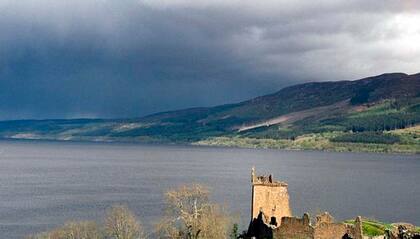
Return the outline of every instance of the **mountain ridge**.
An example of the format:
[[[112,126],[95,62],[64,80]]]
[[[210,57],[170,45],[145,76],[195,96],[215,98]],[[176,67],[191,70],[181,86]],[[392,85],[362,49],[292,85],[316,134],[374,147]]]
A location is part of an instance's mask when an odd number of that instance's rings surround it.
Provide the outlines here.
[[[204,144],[219,137],[235,139],[276,140],[277,143],[285,141],[295,143],[295,139],[310,134],[325,134],[335,132],[341,132],[327,139],[331,143],[346,134],[351,134],[350,141],[360,133],[370,132],[373,138],[377,139],[389,137],[385,132],[412,127],[416,127],[420,121],[420,73],[410,75],[403,73],[388,73],[352,81],[309,82],[283,88],[271,94],[264,95],[240,102],[209,107],[198,107],[157,113],[138,118],[118,119],[61,119],[0,121],[0,138],[25,138],[63,140],[156,142],[161,143],[183,143]],[[414,152],[420,151],[417,138],[410,139],[410,144],[414,144]],[[416,129],[413,134],[417,137]]]

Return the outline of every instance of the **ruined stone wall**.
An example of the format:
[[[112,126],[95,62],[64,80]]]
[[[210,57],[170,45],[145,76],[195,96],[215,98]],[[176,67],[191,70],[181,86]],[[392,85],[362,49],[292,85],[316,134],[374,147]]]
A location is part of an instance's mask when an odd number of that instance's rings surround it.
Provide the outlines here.
[[[349,225],[342,223],[334,223],[334,219],[329,213],[325,212],[316,216],[316,222],[314,228],[314,239],[331,239],[342,238],[343,235],[347,233],[353,238],[362,239],[361,232],[361,224],[360,219],[356,219],[356,225]]]
[[[355,225],[351,225],[342,223],[334,223],[334,219],[327,213],[323,213],[325,214],[318,215],[316,224],[314,228],[314,239],[334,239],[341,238],[347,233],[351,238],[358,239],[363,239],[362,230],[361,218],[359,216],[355,221]]]
[[[266,221],[270,221],[270,217],[275,217],[278,223],[280,223],[282,217],[287,217],[291,216],[291,211],[289,203],[289,196],[287,188],[287,185],[281,185],[275,184],[271,185],[267,184],[254,184],[253,187],[252,217],[255,218],[257,217],[260,211],[262,211],[266,217]]]
[[[353,228],[342,223],[333,223],[329,224],[325,223],[322,223],[314,228],[314,239],[338,239],[342,238],[344,234],[349,233],[349,234],[353,239]]]
[[[332,217],[327,214],[317,216],[317,221],[314,227],[311,225],[309,215],[305,213],[302,218],[290,217],[283,217],[280,226],[273,231],[273,238],[278,239],[340,239],[347,233],[351,238],[356,239],[363,239],[362,231],[361,222],[360,218],[356,218],[356,222],[355,225],[350,225],[342,223],[334,223]]]
[[[319,225],[323,223],[327,223],[329,224],[334,222],[334,218],[327,212],[325,212],[316,216],[316,222],[315,226]]]
[[[310,220],[308,214],[304,214],[303,218],[289,217],[283,217],[281,221],[281,225],[276,229],[274,230],[273,237],[276,239],[313,239],[314,233],[314,229],[310,224]]]

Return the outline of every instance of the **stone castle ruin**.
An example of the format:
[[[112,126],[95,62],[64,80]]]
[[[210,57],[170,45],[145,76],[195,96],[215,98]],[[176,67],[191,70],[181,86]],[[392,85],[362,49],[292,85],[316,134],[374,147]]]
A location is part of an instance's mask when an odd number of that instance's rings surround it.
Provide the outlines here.
[[[289,196],[287,188],[288,186],[286,183],[278,181],[273,181],[272,175],[266,176],[255,176],[255,168],[252,168],[251,176],[252,190],[252,204],[251,211],[252,219],[257,218],[260,211],[264,217],[264,221],[275,220],[271,223],[280,223],[281,218],[292,216],[291,211],[289,203]]]
[[[347,224],[343,223],[336,223],[332,217],[326,212],[321,214],[316,217],[316,221],[314,225],[312,225],[308,214],[305,213],[302,218],[290,217],[282,217],[282,224],[275,230],[273,234],[273,238],[286,239],[294,238],[309,239],[342,239],[346,238],[361,239],[363,238],[361,217],[357,217],[354,225]]]
[[[274,181],[272,175],[266,176],[256,176],[254,167],[252,168],[251,177],[252,188],[251,221],[245,238],[266,239],[272,238],[279,239],[363,239],[362,226],[361,217],[357,217],[354,225],[334,222],[333,216],[326,212],[317,216],[315,224],[312,224],[309,215],[305,213],[302,218],[292,216],[289,202],[288,185],[284,182]]]

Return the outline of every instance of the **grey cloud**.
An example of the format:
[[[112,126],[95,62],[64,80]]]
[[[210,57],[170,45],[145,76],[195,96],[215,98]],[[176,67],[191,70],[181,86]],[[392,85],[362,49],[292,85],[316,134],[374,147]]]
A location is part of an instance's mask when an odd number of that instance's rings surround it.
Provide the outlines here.
[[[0,119],[66,117],[133,117],[164,110],[195,106],[204,106],[237,101],[273,91],[287,85],[313,80],[334,80],[353,79],[385,72],[400,71],[411,73],[417,72],[420,61],[420,48],[413,41],[420,40],[420,27],[411,22],[419,20],[420,3],[416,1],[273,1],[262,1],[150,0],[131,0],[113,1],[109,0],[71,1],[37,0],[16,1],[0,0]]]

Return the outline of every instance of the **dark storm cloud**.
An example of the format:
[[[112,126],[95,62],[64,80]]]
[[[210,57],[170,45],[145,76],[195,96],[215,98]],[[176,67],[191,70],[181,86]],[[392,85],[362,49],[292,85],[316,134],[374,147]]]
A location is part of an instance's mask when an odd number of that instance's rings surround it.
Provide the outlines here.
[[[231,102],[274,91],[284,86],[311,80],[333,80],[352,79],[386,72],[401,71],[409,73],[417,72],[420,61],[420,47],[419,4],[415,1],[345,1],[241,1],[168,0],[72,1],[36,0],[21,1],[0,0],[0,119],[68,117],[133,117],[163,110]]]

